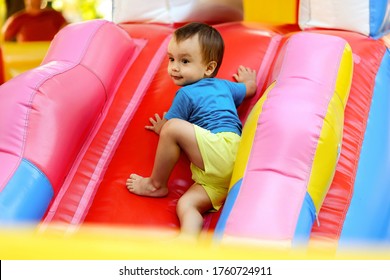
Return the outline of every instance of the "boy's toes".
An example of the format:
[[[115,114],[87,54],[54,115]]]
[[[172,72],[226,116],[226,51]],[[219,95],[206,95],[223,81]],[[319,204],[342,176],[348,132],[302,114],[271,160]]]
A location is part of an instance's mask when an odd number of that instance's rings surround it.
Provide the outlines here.
[[[127,180],[135,180],[141,178],[142,178],[142,177],[136,174],[131,174],[129,179]]]

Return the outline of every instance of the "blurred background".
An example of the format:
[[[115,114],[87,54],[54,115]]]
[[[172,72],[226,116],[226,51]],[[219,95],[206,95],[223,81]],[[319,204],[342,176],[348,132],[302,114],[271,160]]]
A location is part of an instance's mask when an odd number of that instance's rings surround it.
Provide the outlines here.
[[[70,22],[77,22],[90,19],[103,18],[111,20],[112,16],[112,0],[49,0],[43,1],[43,5],[47,6],[62,12],[66,19]],[[6,19],[15,12],[24,8],[24,0],[0,0],[0,28]]]
[[[16,42],[13,40],[4,41],[3,32],[0,41],[0,85],[6,81],[28,70],[38,66],[44,57],[50,44],[50,40],[46,41],[36,40],[32,41]],[[68,23],[75,23],[88,20],[97,19],[103,19],[112,20],[112,0],[43,0],[40,8],[51,8],[60,12]],[[4,27],[6,20],[17,12],[25,8],[25,0],[0,0],[0,31]]]

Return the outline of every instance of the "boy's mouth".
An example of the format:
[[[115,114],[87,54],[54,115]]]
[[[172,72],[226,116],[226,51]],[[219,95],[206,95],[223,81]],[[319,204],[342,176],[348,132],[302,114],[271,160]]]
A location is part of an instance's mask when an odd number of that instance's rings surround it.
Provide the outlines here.
[[[172,74],[171,78],[174,80],[179,80],[183,78],[180,76],[173,76]]]

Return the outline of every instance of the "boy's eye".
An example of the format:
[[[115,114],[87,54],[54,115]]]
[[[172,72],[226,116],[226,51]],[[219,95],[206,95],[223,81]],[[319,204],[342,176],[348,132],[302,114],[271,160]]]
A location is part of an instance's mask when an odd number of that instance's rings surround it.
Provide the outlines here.
[[[170,57],[169,56],[169,61],[172,62],[174,61],[174,58]]]
[[[183,59],[182,62],[184,64],[186,64],[190,62],[188,59]]]

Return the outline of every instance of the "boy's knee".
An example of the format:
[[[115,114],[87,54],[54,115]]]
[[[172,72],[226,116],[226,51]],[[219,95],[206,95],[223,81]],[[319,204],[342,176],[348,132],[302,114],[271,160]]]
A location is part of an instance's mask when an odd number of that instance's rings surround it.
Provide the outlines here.
[[[176,132],[179,126],[179,124],[180,120],[175,118],[167,121],[162,128],[160,134],[160,136],[163,135],[171,134]]]
[[[178,215],[183,214],[186,210],[187,209],[191,207],[191,201],[188,201],[185,196],[182,196],[178,201],[176,208],[176,211]]]
[[[178,212],[182,210],[184,205],[183,201],[183,197],[181,197],[178,201],[176,207],[176,212]]]

